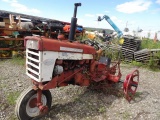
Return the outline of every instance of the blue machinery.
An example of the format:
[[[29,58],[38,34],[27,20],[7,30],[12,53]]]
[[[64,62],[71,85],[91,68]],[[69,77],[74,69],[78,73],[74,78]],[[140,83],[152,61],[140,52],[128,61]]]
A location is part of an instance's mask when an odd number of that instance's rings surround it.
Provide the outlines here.
[[[110,18],[109,16],[105,15],[102,17],[99,16],[98,19],[98,21],[102,21],[104,19],[107,21],[118,34],[118,38],[122,36],[124,34],[122,32],[115,24]]]

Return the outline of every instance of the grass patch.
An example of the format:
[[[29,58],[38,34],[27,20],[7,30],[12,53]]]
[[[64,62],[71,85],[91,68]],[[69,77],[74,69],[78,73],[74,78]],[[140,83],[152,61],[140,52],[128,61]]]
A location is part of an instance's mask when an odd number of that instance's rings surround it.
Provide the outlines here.
[[[106,108],[104,106],[100,106],[102,107],[98,108],[98,112],[101,113],[102,113],[106,112]]]
[[[154,59],[155,58],[151,58],[148,63],[147,66],[147,68],[153,71],[160,71],[160,70],[157,63]]]
[[[141,67],[145,65],[141,62],[132,61],[130,64],[134,66]]]
[[[160,70],[160,66],[159,68],[158,63],[153,59],[155,58],[150,58],[150,60],[146,63],[139,62],[135,61],[133,61],[130,63],[129,64],[129,65],[139,67],[146,68],[152,71],[153,71],[157,72],[155,71],[159,72]],[[121,62],[124,64],[127,64],[123,62]]]
[[[0,61],[0,65],[3,64],[3,60],[1,58]]]
[[[13,113],[9,118],[9,120],[17,120],[17,118]]]
[[[7,103],[10,105],[15,105],[17,97],[20,95],[20,92],[12,92],[8,94],[7,97]]]
[[[0,75],[0,80],[4,80],[10,78],[8,77],[1,77]]]
[[[141,43],[141,47],[139,48],[143,49],[147,48],[148,49],[160,49],[160,41],[154,42],[153,40],[149,39],[143,39]]]
[[[135,98],[138,97],[139,97],[143,94],[140,92],[136,92],[134,96]]]
[[[11,60],[12,63],[16,65],[25,65],[25,59],[20,57],[13,57]]]
[[[125,111],[127,112],[124,112],[122,116],[124,120],[125,118],[126,120],[130,118],[131,114],[130,116],[129,112]]]
[[[0,84],[0,88],[2,89],[6,87],[8,85],[4,84]]]

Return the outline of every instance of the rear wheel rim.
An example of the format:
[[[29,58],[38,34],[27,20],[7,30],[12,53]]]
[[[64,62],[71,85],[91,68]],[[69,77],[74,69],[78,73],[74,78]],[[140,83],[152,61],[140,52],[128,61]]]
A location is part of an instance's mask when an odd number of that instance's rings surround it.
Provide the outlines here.
[[[136,93],[139,81],[139,71],[138,70],[134,70],[132,73],[127,76],[125,81],[124,82],[123,88],[125,95],[126,98],[130,103],[131,99],[133,99],[133,97],[135,94]]]

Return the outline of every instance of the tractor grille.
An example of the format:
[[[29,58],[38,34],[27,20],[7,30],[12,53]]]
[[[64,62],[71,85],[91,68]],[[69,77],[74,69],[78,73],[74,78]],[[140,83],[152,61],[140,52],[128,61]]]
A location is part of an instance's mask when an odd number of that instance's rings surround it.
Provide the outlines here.
[[[40,72],[41,68],[41,52],[37,50],[31,49],[26,49],[26,72],[29,77],[39,82],[40,82],[40,78],[41,72],[40,74],[41,70]]]

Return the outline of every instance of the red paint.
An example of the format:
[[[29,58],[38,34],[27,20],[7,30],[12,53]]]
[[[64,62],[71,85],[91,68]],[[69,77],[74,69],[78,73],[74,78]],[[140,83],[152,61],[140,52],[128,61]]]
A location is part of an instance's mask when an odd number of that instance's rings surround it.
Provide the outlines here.
[[[112,67],[108,67],[104,64],[99,62],[95,59],[89,60],[90,59],[86,60],[68,60],[70,61],[64,60],[56,60],[55,65],[61,65],[63,68],[63,72],[60,74],[53,77],[52,80],[46,83],[45,84],[36,82],[33,80],[35,87],[34,89],[46,90],[51,89],[56,87],[65,86],[72,83],[73,84],[81,86],[89,86],[91,83],[96,82],[96,83],[104,81],[116,83],[120,81],[122,75],[121,73],[120,66],[120,62],[115,63]],[[60,41],[55,39],[51,39],[43,37],[37,37],[31,36],[25,38],[25,45],[27,40],[34,40],[39,41],[39,46],[38,50],[47,51],[65,52],[67,51],[60,50],[60,47],[72,48],[73,49],[82,49],[84,54],[91,54],[95,57],[93,58],[98,58],[102,55],[101,50],[96,51],[93,47],[89,46],[90,45],[81,44],[78,42],[69,42]],[[125,82],[124,80],[123,89],[127,100],[130,101],[131,97],[129,94],[135,94],[137,87],[133,90],[131,86],[136,85],[134,86],[138,86],[138,82],[135,81],[134,80],[135,77],[138,76],[138,80],[139,82],[139,74],[138,70],[136,70],[131,74],[127,75]],[[39,91],[37,94],[37,102],[38,106],[41,106],[41,97],[40,99],[41,94]],[[72,52],[76,53],[80,53],[76,51],[68,51],[66,52],[72,53]],[[31,104],[32,107],[35,104]],[[133,74],[137,73],[137,75]],[[117,72],[118,74],[115,73]]]
[[[30,100],[29,105],[32,109],[33,108],[37,106],[37,98],[34,98]]]
[[[123,84],[123,89],[126,99],[130,102],[132,98],[132,97],[136,92],[138,86],[139,80],[139,72],[137,69],[135,70],[130,74],[127,75],[125,80]]]
[[[43,37],[27,36],[29,37],[25,37],[24,41],[25,41],[24,43],[26,47],[26,41],[29,40],[34,40],[39,41],[39,46],[38,50],[43,51],[50,51],[63,52],[67,52],[63,50],[60,50],[60,47],[64,47],[77,49],[81,49],[84,51],[81,53],[88,54],[96,54],[96,51],[94,47],[88,45],[82,44],[78,42],[71,42],[67,41],[69,42],[60,41],[56,39],[51,39]],[[69,52],[73,52],[71,51],[66,51]],[[74,50],[73,53],[76,53]],[[80,53],[79,51],[78,53]]]

